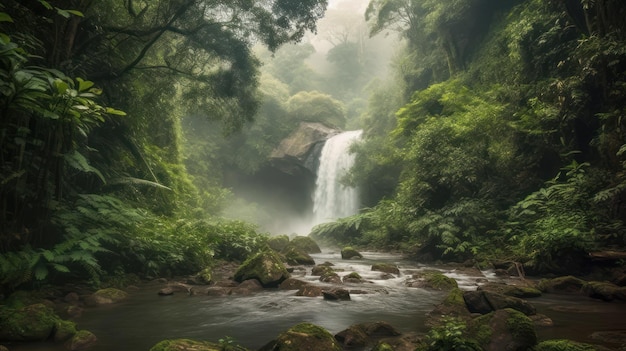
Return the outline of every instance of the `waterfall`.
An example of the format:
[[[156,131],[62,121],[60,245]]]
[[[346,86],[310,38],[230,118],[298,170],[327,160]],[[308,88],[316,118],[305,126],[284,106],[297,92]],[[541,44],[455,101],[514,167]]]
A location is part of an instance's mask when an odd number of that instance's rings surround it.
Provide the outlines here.
[[[361,137],[362,130],[344,132],[329,138],[324,145],[320,155],[315,191],[313,195],[313,212],[312,227],[318,224],[332,221],[344,217],[356,214],[359,209],[359,205],[358,192],[356,188],[345,186],[340,183],[341,179],[352,166],[354,162],[354,155],[349,153],[349,149],[352,144]]]

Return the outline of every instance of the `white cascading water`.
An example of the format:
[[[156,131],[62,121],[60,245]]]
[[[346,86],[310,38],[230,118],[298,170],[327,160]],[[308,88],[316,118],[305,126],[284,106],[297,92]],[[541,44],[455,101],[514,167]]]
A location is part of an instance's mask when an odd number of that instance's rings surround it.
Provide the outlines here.
[[[349,149],[352,144],[360,138],[362,131],[357,129],[356,131],[349,131],[338,134],[328,139],[321,151],[315,191],[313,195],[313,212],[312,227],[318,224],[332,221],[343,217],[347,217],[356,214],[359,209],[358,189],[341,184],[341,179],[352,166],[354,162],[354,155],[349,153]]]

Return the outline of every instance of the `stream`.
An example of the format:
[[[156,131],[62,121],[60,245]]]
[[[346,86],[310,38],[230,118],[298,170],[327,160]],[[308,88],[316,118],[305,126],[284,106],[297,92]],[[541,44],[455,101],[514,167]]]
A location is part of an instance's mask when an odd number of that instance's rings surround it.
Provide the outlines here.
[[[340,276],[357,271],[368,283],[347,285],[346,288],[368,290],[369,294],[351,294],[351,301],[328,301],[320,297],[298,297],[293,290],[266,289],[261,292],[243,296],[188,296],[182,292],[169,296],[157,296],[160,285],[146,285],[131,293],[131,297],[126,301],[113,305],[86,308],[82,316],[75,320],[79,329],[91,330],[98,338],[98,342],[90,351],[119,350],[147,350],[163,339],[187,338],[217,342],[222,338],[229,337],[235,342],[252,350],[258,349],[287,329],[300,322],[310,322],[323,327],[334,335],[355,323],[382,321],[388,322],[401,332],[427,332],[423,325],[427,314],[444,298],[445,293],[403,286],[405,279],[414,271],[425,269],[440,269],[447,275],[456,279],[463,290],[476,289],[478,278],[440,267],[422,265],[391,254],[363,252],[365,259],[342,261],[338,252],[312,255],[317,263],[328,261],[333,263]],[[545,296],[530,300],[540,312],[552,318],[555,326],[538,328],[540,339],[567,338],[585,342],[599,342],[591,338],[591,331],[611,331],[626,332],[626,304],[617,302],[608,303],[581,297]],[[380,272],[373,272],[369,269],[374,262],[387,262],[397,264],[401,271],[400,277],[383,280]],[[65,350],[62,346],[49,343],[7,345],[12,350]],[[310,266],[303,279],[323,285],[309,274]],[[489,272],[483,272],[487,280],[500,280]]]

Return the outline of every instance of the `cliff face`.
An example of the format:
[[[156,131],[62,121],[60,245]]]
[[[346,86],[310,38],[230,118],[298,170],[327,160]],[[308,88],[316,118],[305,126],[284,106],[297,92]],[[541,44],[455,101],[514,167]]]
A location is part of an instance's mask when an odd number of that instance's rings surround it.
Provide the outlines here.
[[[314,181],[318,163],[319,154],[325,141],[332,136],[340,132],[339,130],[330,128],[320,123],[302,122],[298,128],[285,139],[281,141],[280,145],[272,152],[270,161],[271,167],[291,176],[308,178],[312,177]]]

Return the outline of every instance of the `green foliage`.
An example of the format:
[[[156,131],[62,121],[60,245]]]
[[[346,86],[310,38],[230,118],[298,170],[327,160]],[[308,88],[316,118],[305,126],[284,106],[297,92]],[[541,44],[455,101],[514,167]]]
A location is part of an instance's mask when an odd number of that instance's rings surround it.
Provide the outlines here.
[[[581,252],[587,252],[595,247],[597,243],[593,224],[596,220],[595,211],[590,200],[593,189],[593,181],[587,174],[586,170],[590,165],[586,163],[580,164],[574,162],[569,166],[563,169],[564,173],[547,182],[545,187],[531,194],[514,206],[508,224],[512,240],[518,244],[517,249],[520,255],[528,258],[535,267],[542,269],[557,269],[559,264],[563,263]]]
[[[432,328],[427,335],[427,340],[428,346],[425,350],[432,351],[449,351],[458,350],[477,351],[482,350],[478,343],[467,336],[465,332],[467,327],[464,321],[461,319],[453,317],[445,317],[441,319],[442,325]]]
[[[299,121],[314,122],[318,122],[332,127],[341,128],[345,125],[345,116],[344,107],[342,103],[328,95],[315,91],[310,92],[300,92],[290,97],[287,103],[287,111],[293,118]]]

